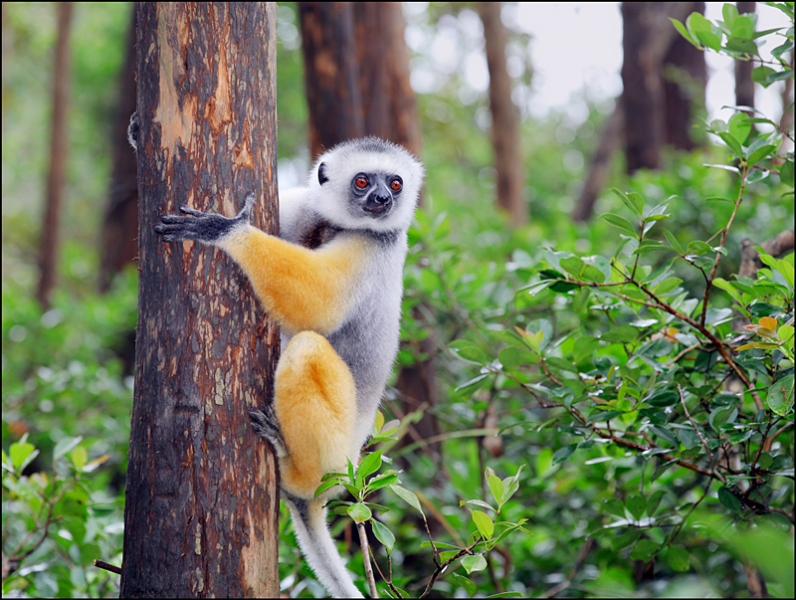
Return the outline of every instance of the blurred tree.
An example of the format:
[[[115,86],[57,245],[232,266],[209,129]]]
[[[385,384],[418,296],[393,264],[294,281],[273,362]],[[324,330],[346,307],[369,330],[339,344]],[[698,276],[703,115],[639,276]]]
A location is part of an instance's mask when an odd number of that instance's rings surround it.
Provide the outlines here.
[[[114,121],[112,142],[113,164],[108,195],[108,201],[101,239],[100,289],[104,292],[108,290],[114,275],[136,259],[138,253],[137,239],[138,229],[138,194],[136,176],[137,171],[135,154],[127,139],[127,130],[130,118],[136,109],[135,76],[136,53],[135,48],[135,14],[131,13],[130,27],[127,40],[125,62],[119,76],[117,113]]]
[[[674,36],[663,59],[661,70],[663,79],[665,132],[665,143],[678,150],[689,151],[697,147],[693,137],[693,122],[696,111],[703,110],[705,105],[705,91],[707,83],[707,69],[705,54],[681,36]],[[692,2],[690,11],[705,15],[705,2]]]
[[[51,293],[55,284],[58,260],[59,219],[64,189],[67,152],[67,115],[69,94],[70,64],[70,54],[69,39],[71,26],[73,3],[64,2],[57,5],[57,39],[54,52],[52,116],[51,133],[50,159],[45,210],[40,237],[40,248],[39,265],[40,277],[37,292],[37,299],[44,308],[49,308]]]
[[[755,65],[752,61],[734,60],[735,87],[735,100],[736,106],[747,106],[751,108],[755,108],[755,89],[752,74]],[[756,9],[756,2],[737,2],[736,5],[739,14],[743,14],[754,13]]]
[[[636,2],[622,4],[623,26],[623,94],[617,101],[615,109],[604,125],[589,163],[585,183],[572,214],[573,221],[584,221],[590,218],[594,205],[606,182],[615,150],[624,140],[627,172],[631,173],[640,168],[658,168],[662,144],[668,143],[679,149],[689,150],[693,147],[690,132],[695,107],[704,106],[704,91],[706,80],[706,69],[703,54],[686,41],[679,38],[670,23],[670,17],[681,21],[691,12],[704,12],[704,3],[670,3]]]
[[[344,140],[361,137],[365,134],[361,95],[358,80],[357,52],[354,41],[353,4],[345,2],[298,2],[305,70],[305,87],[309,113],[310,152],[313,160],[327,149]],[[381,33],[371,33],[365,38],[371,46],[379,41]]]
[[[517,226],[526,222],[528,217],[528,206],[524,196],[524,174],[520,152],[519,117],[518,110],[512,99],[512,81],[506,67],[506,52],[507,32],[501,20],[501,2],[481,2],[477,5],[484,28],[485,49],[490,79],[489,90],[490,106],[492,117],[491,136],[494,155],[494,164],[497,175],[497,205],[509,213],[511,224]]]
[[[421,141],[415,96],[410,84],[408,51],[404,38],[404,20],[400,3],[324,3],[300,2],[299,8],[305,63],[305,81],[309,111],[311,156],[314,160],[325,149],[345,140],[366,135],[374,135],[402,145],[419,156]],[[412,350],[418,361],[401,369],[396,383],[405,412],[437,404],[437,389],[432,340],[426,339],[416,343]],[[427,413],[410,431],[417,439],[427,439],[439,433],[439,427],[433,415]],[[437,444],[429,448],[434,454],[439,449]],[[420,313],[416,310],[413,317],[420,319]]]
[[[276,597],[279,587],[277,566],[278,498],[275,462],[267,444],[250,432],[248,411],[267,399],[278,354],[278,328],[266,321],[246,279],[226,255],[185,243],[167,245],[158,240],[153,228],[164,211],[173,212],[183,200],[201,209],[232,213],[239,207],[245,190],[255,190],[262,201],[253,217],[268,232],[276,229],[275,4],[142,3],[137,5],[137,102],[140,127],[138,150],[140,286],[136,368],[125,507],[125,530],[121,596],[173,596]]]

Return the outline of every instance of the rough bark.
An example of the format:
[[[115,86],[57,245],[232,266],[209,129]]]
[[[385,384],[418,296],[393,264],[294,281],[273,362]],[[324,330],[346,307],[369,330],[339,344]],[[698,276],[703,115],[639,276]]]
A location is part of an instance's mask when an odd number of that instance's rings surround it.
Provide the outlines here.
[[[279,221],[276,188],[275,9],[273,3],[141,3],[137,5],[137,106],[141,124],[138,157],[140,274],[135,386],[126,492],[124,554],[121,583],[121,597],[277,597],[279,590],[277,565],[278,495],[276,464],[269,446],[254,434],[248,422],[248,410],[266,400],[278,353],[278,328],[264,316],[244,275],[222,251],[188,242],[164,244],[152,229],[164,212],[174,213],[181,203],[231,216],[240,208],[245,191],[254,190],[259,201],[252,218],[263,230],[275,232]]]
[[[136,109],[135,73],[136,59],[135,43],[136,39],[135,24],[135,16],[133,11],[128,38],[125,62],[119,77],[119,97],[113,131],[113,164],[104,224],[102,229],[100,277],[100,290],[104,292],[108,289],[114,276],[128,264],[133,263],[138,255],[137,235],[138,231],[138,200],[136,174],[136,156],[127,139],[127,129],[130,118]]]
[[[298,2],[302,39],[302,46],[305,68],[306,95],[309,109],[310,152],[313,159],[342,140],[361,137],[365,134],[361,95],[358,80],[359,75],[353,31],[353,4],[344,2]],[[368,37],[368,42],[378,39],[379,33]]]
[[[57,5],[57,38],[54,53],[53,84],[50,159],[44,216],[40,238],[39,270],[40,274],[36,298],[45,309],[49,308],[51,295],[55,282],[57,272],[60,212],[63,201],[68,143],[67,118],[71,65],[69,41],[73,6],[73,2],[64,2]]]
[[[492,119],[491,136],[497,180],[497,206],[509,213],[511,225],[516,226],[524,224],[528,217],[528,206],[525,201],[522,162],[520,152],[519,117],[518,110],[511,98],[512,86],[511,78],[506,67],[506,54],[507,32],[501,21],[501,2],[479,2],[478,7],[483,25],[487,63],[490,77],[489,92]]]
[[[665,117],[665,143],[679,150],[689,151],[695,148],[696,144],[692,138],[694,115],[696,110],[705,109],[705,91],[707,83],[707,67],[705,59],[705,52],[698,49],[681,35],[675,35],[670,45],[662,64]],[[692,2],[689,13],[695,12],[705,15],[705,2]]]

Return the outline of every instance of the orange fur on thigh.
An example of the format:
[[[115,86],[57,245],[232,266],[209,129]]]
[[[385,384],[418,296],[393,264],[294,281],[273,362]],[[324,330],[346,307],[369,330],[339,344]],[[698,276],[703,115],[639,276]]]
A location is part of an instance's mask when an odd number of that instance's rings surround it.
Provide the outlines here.
[[[313,332],[301,332],[291,339],[278,364],[275,381],[275,410],[289,455],[279,461],[283,488],[294,495],[305,498],[312,498],[324,475],[333,472],[346,472],[348,459],[356,464],[359,448],[351,448],[356,412],[356,388],[350,370],[325,338]]]

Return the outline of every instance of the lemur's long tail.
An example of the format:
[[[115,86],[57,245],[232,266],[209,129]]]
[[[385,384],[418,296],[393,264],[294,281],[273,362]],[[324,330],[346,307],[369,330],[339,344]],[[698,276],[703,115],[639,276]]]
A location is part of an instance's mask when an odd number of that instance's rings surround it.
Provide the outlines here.
[[[354,584],[343,563],[327,527],[325,499],[306,500],[292,497],[285,499],[290,510],[299,545],[308,563],[318,578],[334,598],[363,598],[362,594]]]

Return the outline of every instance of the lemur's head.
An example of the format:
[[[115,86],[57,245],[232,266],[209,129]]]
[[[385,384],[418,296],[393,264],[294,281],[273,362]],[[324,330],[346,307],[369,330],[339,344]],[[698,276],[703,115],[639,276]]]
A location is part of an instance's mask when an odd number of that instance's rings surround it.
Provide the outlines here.
[[[317,159],[310,175],[311,204],[315,211],[334,225],[348,229],[368,229],[376,231],[387,231],[407,229],[411,223],[424,176],[424,167],[412,154],[402,147],[375,137],[368,137],[344,142],[327,151]]]

